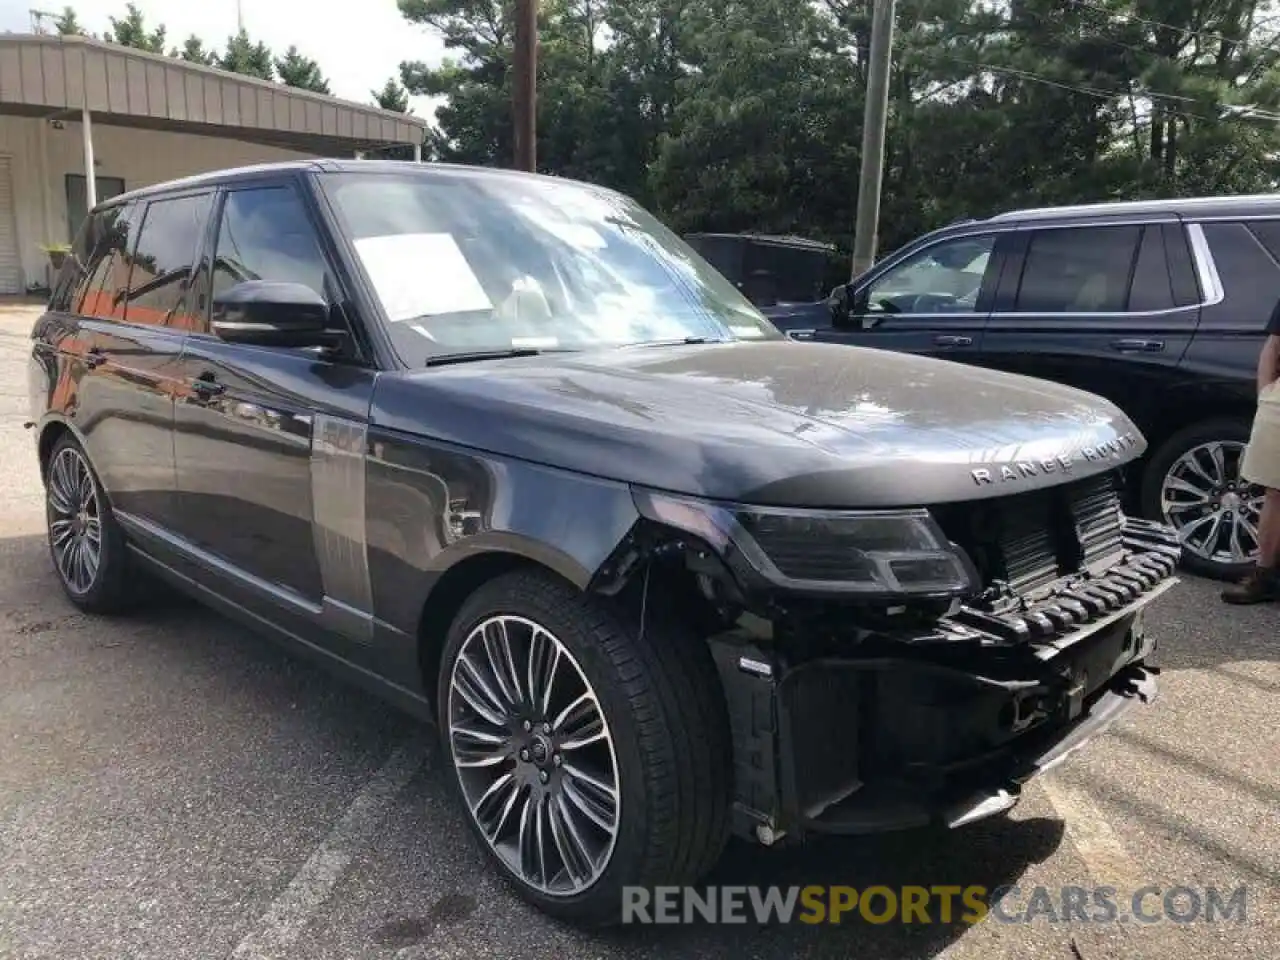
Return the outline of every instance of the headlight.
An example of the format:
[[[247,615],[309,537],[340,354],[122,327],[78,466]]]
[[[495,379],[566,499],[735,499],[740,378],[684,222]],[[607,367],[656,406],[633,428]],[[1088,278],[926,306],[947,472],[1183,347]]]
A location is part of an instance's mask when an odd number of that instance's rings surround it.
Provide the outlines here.
[[[867,597],[942,596],[967,596],[978,588],[978,578],[968,557],[950,542],[927,510],[859,511],[788,510],[713,503],[637,489],[633,495],[638,509],[644,517],[697,535],[732,563],[737,553],[758,576],[775,585],[798,590],[860,594]]]

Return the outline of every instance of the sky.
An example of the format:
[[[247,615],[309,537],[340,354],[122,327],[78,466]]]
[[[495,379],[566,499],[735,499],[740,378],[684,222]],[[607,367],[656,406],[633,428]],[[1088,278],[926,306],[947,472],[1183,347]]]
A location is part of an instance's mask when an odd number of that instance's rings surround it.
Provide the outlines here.
[[[388,78],[398,75],[398,64],[405,59],[438,63],[443,53],[442,42],[426,28],[408,22],[400,15],[395,0],[364,0],[354,5],[333,0],[240,0],[245,27],[253,41],[264,41],[278,57],[292,44],[318,62],[335,96],[363,103],[372,103],[371,90],[382,88]],[[204,40],[206,46],[221,50],[237,28],[237,0],[134,0],[150,29],[163,24],[168,32],[166,42],[178,47],[192,32]],[[69,0],[0,0],[0,31],[31,33],[31,9],[60,12]],[[109,29],[111,16],[123,19],[127,0],[70,0],[84,28],[98,36]],[[430,118],[434,112],[431,99],[414,97],[410,107],[416,115]]]

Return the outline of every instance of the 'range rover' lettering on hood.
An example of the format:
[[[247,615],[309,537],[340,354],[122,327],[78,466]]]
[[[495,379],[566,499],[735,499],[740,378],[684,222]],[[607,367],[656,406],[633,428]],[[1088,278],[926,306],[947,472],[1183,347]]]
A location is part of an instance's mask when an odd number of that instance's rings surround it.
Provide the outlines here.
[[[1042,459],[1026,459],[971,469],[971,476],[977,485],[998,484],[1056,474],[1071,474],[1079,463],[1123,463],[1132,458],[1131,450],[1141,449],[1142,439],[1136,432],[1127,432],[1098,442],[1092,446],[1084,446],[1076,453],[1065,453]]]
[[[398,374],[381,379],[372,413],[376,424],[498,454],[670,492],[762,505],[831,507],[884,507],[974,500],[1055,485],[1108,470],[1140,455],[1147,445],[1136,428],[1115,405],[1091,394],[1042,380],[947,361],[867,348],[779,340],[714,344],[649,346],[501,359]]]

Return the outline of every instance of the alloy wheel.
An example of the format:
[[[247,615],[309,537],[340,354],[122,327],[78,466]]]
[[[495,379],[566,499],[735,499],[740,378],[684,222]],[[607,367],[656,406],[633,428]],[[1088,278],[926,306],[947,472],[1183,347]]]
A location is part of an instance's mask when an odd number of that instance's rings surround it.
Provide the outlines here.
[[[50,543],[59,573],[74,594],[85,594],[91,589],[96,579],[102,556],[102,527],[99,501],[95,484],[87,462],[76,448],[68,446],[60,449],[49,468],[47,487]]]
[[[464,799],[472,818],[495,855],[526,884],[545,895],[560,897],[581,893],[597,881],[607,867],[616,840],[621,809],[617,759],[610,730],[597,696],[574,656],[549,630],[524,617],[504,615],[488,617],[471,631],[461,645],[451,669],[448,697],[448,740]]]
[[[1263,501],[1263,488],[1248,483],[1240,475],[1240,466],[1246,444],[1236,441],[1215,441],[1200,444],[1188,450],[1171,465],[1163,480],[1161,488],[1161,509],[1165,518],[1177,531],[1185,549],[1205,561],[1223,564],[1245,564],[1255,559],[1258,551],[1258,525]]]

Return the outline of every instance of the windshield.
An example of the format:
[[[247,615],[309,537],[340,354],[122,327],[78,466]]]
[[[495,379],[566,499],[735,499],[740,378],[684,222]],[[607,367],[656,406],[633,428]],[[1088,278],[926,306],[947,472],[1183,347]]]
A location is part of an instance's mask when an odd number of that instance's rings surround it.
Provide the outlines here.
[[[782,336],[726,279],[638,204],[613,192],[573,182],[523,176],[454,172],[433,168],[430,173],[335,173],[320,178],[388,319],[392,340],[405,362],[417,366],[440,354],[511,349],[568,349],[687,340],[773,339]]]

